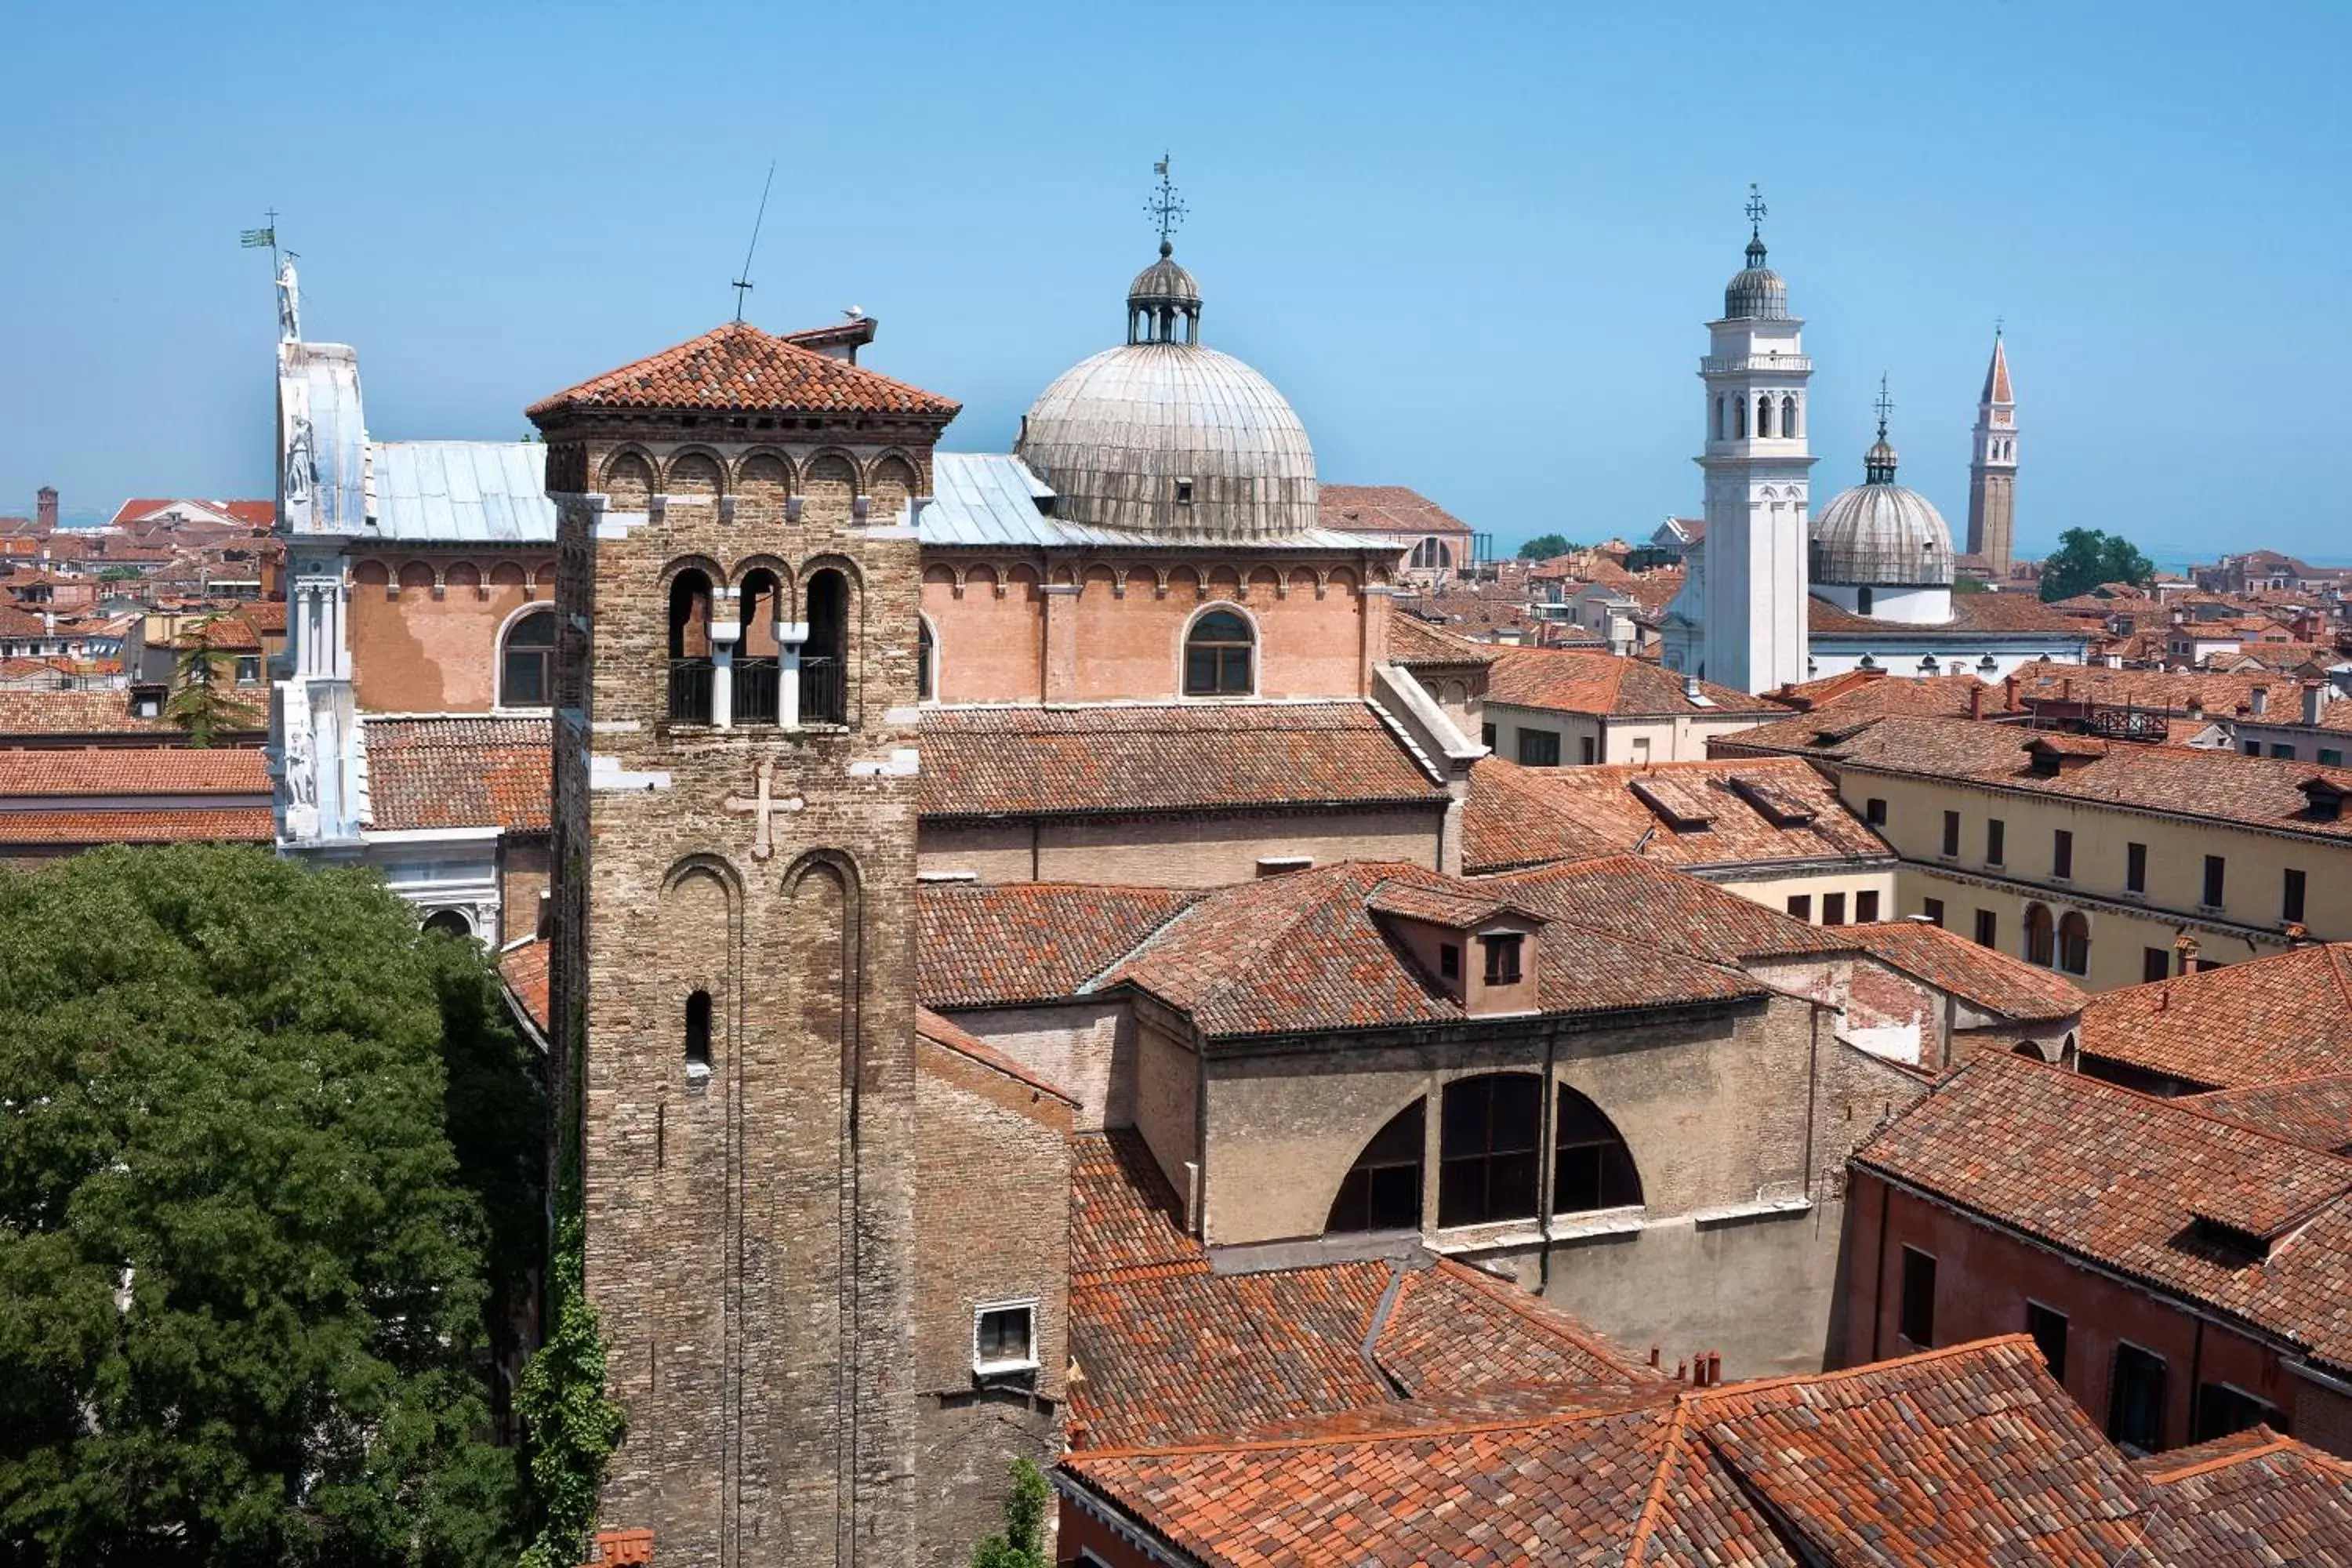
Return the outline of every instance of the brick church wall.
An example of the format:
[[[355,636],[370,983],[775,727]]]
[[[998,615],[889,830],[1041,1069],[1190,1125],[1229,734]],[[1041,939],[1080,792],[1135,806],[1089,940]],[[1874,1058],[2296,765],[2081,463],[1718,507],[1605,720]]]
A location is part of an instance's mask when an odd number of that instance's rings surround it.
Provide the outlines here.
[[[360,555],[353,558],[349,626],[356,702],[369,712],[487,712],[496,704],[499,636],[511,615],[530,603],[550,604],[554,569],[542,552],[513,556],[440,552],[418,554]]]

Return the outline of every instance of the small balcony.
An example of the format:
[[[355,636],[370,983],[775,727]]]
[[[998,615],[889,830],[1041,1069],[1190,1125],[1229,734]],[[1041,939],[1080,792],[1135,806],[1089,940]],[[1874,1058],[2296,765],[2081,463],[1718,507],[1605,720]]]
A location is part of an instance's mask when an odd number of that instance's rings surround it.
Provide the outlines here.
[[[772,657],[738,657],[732,663],[731,693],[731,721],[734,725],[774,725],[780,721],[781,668],[779,660]]]
[[[846,686],[844,661],[830,656],[803,656],[799,669],[799,721],[803,724],[842,724],[846,722]]]
[[[709,658],[673,658],[670,661],[668,702],[668,717],[673,723],[707,724],[712,722],[714,689],[713,664]]]

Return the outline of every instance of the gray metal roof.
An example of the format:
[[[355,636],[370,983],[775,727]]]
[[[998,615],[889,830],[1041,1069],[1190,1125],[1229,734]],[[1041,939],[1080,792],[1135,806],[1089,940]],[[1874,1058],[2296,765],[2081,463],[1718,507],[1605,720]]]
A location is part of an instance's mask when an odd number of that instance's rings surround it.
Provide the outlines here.
[[[558,518],[544,486],[545,446],[523,442],[406,441],[373,444],[373,478],[375,503],[372,531],[376,538],[416,542],[553,543]]]
[[[1097,527],[1051,517],[1043,507],[1055,493],[1016,455],[938,452],[933,457],[933,501],[919,513],[919,542],[926,546],[1045,548],[1055,547],[1160,548],[1212,545],[1219,549],[1391,550],[1391,542],[1316,527],[1287,535],[1232,541]]]

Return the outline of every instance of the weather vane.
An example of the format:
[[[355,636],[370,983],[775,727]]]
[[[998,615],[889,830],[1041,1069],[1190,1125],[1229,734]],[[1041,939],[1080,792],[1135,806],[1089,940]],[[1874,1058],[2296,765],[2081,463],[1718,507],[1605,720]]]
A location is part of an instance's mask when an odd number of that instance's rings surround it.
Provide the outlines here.
[[[1160,183],[1153,197],[1147,204],[1145,211],[1156,220],[1159,228],[1162,255],[1169,254],[1172,249],[1170,237],[1187,214],[1187,207],[1176,195],[1171,178],[1171,155],[1164,151],[1162,158],[1155,163],[1154,170]]]
[[[1878,416],[1878,435],[1882,441],[1885,438],[1889,416],[1895,407],[1887,389],[1887,376],[1882,374],[1879,394],[1874,405]]]
[[[1768,214],[1768,209],[1761,196],[1759,185],[1752,182],[1749,188],[1750,194],[1744,211],[1751,218],[1751,238],[1760,239],[1760,222]]]

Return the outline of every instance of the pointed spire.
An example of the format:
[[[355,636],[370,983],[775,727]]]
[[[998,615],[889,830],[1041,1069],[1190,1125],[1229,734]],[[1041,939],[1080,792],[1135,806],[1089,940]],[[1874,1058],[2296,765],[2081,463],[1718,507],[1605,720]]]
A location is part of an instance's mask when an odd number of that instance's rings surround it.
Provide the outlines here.
[[[1898,457],[1887,438],[1888,417],[1894,407],[1887,387],[1887,377],[1883,374],[1878,395],[1874,405],[1878,416],[1877,440],[1865,455],[1865,483],[1890,484],[1894,482]]]
[[[1986,404],[2009,404],[2014,401],[2005,352],[2005,342],[2000,328],[1997,325],[1995,344],[1979,401]]]

